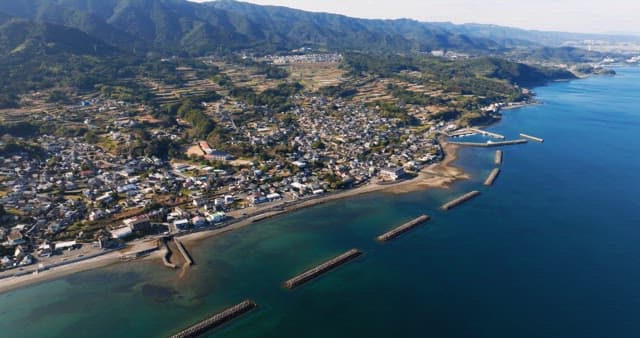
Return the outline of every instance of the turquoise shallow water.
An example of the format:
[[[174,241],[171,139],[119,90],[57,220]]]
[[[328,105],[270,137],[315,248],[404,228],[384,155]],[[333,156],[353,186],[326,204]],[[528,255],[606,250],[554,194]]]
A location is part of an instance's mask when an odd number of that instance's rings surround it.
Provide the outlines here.
[[[158,264],[134,263],[83,273],[0,295],[0,337],[161,337],[248,297],[260,304],[260,309],[210,335],[219,337],[634,337],[640,330],[640,287],[640,199],[640,141],[640,68],[622,68],[617,77],[600,77],[551,85],[537,89],[542,105],[506,112],[503,122],[490,129],[516,139],[520,131],[545,138],[545,142],[505,148],[504,169],[493,188],[480,186],[493,166],[493,149],[464,149],[459,163],[473,178],[456,184],[451,190],[439,190],[398,195],[375,194],[319,206],[260,223],[203,243],[192,252],[197,264],[184,281]],[[284,289],[281,282],[309,267],[353,247],[361,248],[366,255],[307,285],[292,291]],[[383,246],[373,240],[375,236],[425,212],[434,220]],[[482,191],[482,196],[446,214],[437,209],[444,201],[475,188]]]

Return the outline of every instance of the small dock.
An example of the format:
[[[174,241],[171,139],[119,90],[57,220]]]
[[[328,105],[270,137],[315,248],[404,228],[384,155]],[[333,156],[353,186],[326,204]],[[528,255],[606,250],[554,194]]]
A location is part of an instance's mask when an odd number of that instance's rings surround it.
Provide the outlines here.
[[[193,260],[181,241],[176,238],[174,238],[174,240],[178,249],[182,255],[185,261],[185,266],[190,266],[194,264]]]
[[[250,300],[246,300],[238,304],[212,316],[200,322],[195,324],[188,328],[170,337],[173,338],[191,338],[200,336],[207,332],[240,316],[249,312],[257,307],[256,303]]]
[[[501,170],[498,168],[494,168],[496,169],[493,169],[487,178],[484,183],[485,186],[492,186],[500,173]]]
[[[472,191],[449,202],[444,204],[441,208],[446,211],[456,207],[480,195],[480,191]]]
[[[428,221],[431,218],[427,215],[421,215],[421,216],[394,229],[377,237],[377,240],[382,241],[388,241],[397,237],[402,234],[423,223]]]
[[[494,159],[495,165],[501,165],[503,161],[503,151],[501,150],[497,150],[495,154],[495,158]]]
[[[283,285],[287,288],[292,289],[306,282],[316,278],[325,273],[337,267],[342,265],[355,258],[361,255],[363,253],[357,249],[352,249],[336,257],[298,275],[286,281]]]
[[[543,143],[544,141],[544,139],[537,137],[526,134],[520,133],[520,136],[523,138],[531,140],[536,142]]]
[[[505,136],[500,134],[495,133],[480,129],[476,128],[466,128],[469,130],[476,133],[493,138],[503,140],[505,139]]]
[[[461,146],[474,147],[486,147],[484,148],[514,145],[529,143],[527,139],[519,139],[517,140],[494,142],[481,143],[475,142],[448,142],[448,143],[457,145]]]

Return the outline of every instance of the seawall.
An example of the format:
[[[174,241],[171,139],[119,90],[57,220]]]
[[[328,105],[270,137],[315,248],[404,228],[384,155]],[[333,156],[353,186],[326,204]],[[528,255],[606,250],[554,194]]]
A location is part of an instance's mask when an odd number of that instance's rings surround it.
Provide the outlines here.
[[[179,239],[175,238],[174,239],[174,240],[178,249],[184,258],[185,262],[185,266],[190,266],[194,264],[194,263],[190,255],[187,251],[183,244]]]
[[[170,337],[173,338],[188,338],[197,337],[203,334],[248,312],[256,308],[257,304],[250,300],[246,300],[238,304],[193,325],[188,328],[181,331]]]
[[[444,204],[441,208],[446,211],[456,207],[480,195],[480,191],[472,191],[449,202]]]
[[[503,157],[504,155],[502,150],[497,150],[495,154],[495,156],[494,161],[495,165],[501,165],[503,161]]]
[[[361,255],[362,253],[359,249],[352,249],[336,257],[300,274],[288,280],[284,284],[286,288],[292,289],[306,282],[316,278],[321,275],[337,267],[344,264],[353,259]]]
[[[537,137],[526,134],[520,133],[520,136],[523,138],[527,139],[541,143],[545,142],[544,141],[544,139]]]
[[[484,183],[485,186],[492,186],[500,173],[501,170],[498,168],[494,168],[496,169],[493,169],[487,178]]]
[[[427,221],[431,218],[427,215],[422,215],[417,218],[406,223],[396,228],[377,237],[377,240],[382,241],[388,241],[395,238],[417,226]]]

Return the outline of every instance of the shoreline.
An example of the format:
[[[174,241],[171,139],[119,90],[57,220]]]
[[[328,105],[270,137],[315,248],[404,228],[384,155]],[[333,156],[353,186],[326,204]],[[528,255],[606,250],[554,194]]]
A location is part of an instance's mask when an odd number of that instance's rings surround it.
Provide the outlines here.
[[[120,258],[121,254],[119,251],[114,251],[85,260],[72,263],[56,267],[34,274],[29,274],[17,277],[10,277],[0,280],[0,295],[13,290],[28,286],[62,278],[66,276],[81,272],[92,270],[105,267],[116,264],[121,262]]]
[[[470,178],[463,170],[453,165],[458,158],[459,146],[441,140],[444,154],[444,160],[423,168],[416,177],[391,184],[385,184],[369,183],[360,187],[338,192],[334,192],[312,199],[295,202],[289,205],[279,207],[272,207],[257,211],[255,215],[232,223],[225,227],[185,234],[178,237],[187,245],[198,245],[203,241],[271,218],[285,215],[300,210],[327,203],[367,194],[378,192],[394,194],[401,194],[432,189],[448,189],[456,181]],[[72,274],[107,267],[112,265],[126,262],[121,261],[120,257],[142,243],[135,243],[121,250],[113,251],[91,258],[48,269],[38,273],[0,279],[0,295],[13,290],[28,286],[62,278]],[[156,260],[160,262],[162,257],[162,250],[158,250],[135,261]],[[163,265],[159,263],[159,268]]]

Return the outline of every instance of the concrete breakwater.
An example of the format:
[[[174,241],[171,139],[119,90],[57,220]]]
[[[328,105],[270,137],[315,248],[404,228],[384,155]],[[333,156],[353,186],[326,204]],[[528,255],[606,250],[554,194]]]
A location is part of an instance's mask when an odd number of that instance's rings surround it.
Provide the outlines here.
[[[458,146],[479,147],[486,147],[484,148],[503,146],[514,145],[528,143],[528,140],[524,139],[520,139],[516,140],[495,142],[480,143],[476,142],[448,142],[449,144],[460,145]]]
[[[521,133],[520,132],[520,136],[523,138],[531,140],[542,143],[544,142],[544,139],[537,137]]]
[[[197,337],[209,331],[242,315],[256,308],[257,304],[250,300],[246,300],[238,304],[195,324],[188,328],[179,332],[170,338],[188,338]]]
[[[182,242],[176,238],[174,238],[174,240],[178,249],[184,258],[185,262],[185,266],[190,266],[194,264],[194,263],[190,255],[187,251]]]
[[[442,207],[443,210],[449,210],[462,204],[480,195],[480,191],[472,191],[449,202],[444,204]]]
[[[177,268],[176,264],[171,263],[170,258],[172,256],[172,252],[167,243],[168,238],[163,238],[158,240],[161,241],[164,248],[164,253],[162,258],[163,262],[164,265],[169,268],[173,269]]]
[[[361,255],[363,253],[357,249],[352,249],[336,257],[298,275],[288,280],[284,284],[286,288],[292,289],[325,273]]]
[[[492,186],[495,181],[500,173],[501,170],[498,168],[494,168],[496,169],[493,169],[487,178],[484,183],[485,186]]]
[[[487,136],[498,139],[505,139],[505,135],[504,137],[503,135],[491,132],[476,128],[468,128],[469,131],[475,132],[479,134]]]
[[[382,241],[387,241],[393,239],[398,236],[425,222],[431,218],[427,215],[421,215],[421,216],[396,228],[377,237],[377,240]]]
[[[497,150],[495,156],[494,161],[496,165],[501,165],[503,161],[503,151],[501,150]]]

